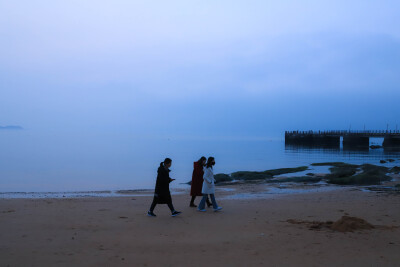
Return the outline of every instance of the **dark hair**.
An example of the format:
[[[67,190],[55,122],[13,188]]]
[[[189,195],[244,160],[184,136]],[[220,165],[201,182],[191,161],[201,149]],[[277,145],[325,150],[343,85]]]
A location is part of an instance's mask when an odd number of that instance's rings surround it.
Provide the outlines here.
[[[201,164],[205,159],[206,161],[206,157],[202,156],[198,161],[198,163],[200,163]]]
[[[165,160],[159,164],[161,165],[159,166],[163,166],[163,165],[171,163],[173,161],[169,158],[165,158]]]
[[[209,157],[207,161],[206,167],[209,168],[211,167],[211,169],[213,165],[212,164],[213,161],[215,160],[214,157]]]

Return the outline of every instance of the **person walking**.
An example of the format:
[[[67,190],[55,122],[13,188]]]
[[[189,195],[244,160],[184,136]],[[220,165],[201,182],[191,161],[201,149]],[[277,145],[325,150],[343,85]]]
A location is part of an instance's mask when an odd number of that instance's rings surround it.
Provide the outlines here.
[[[202,192],[203,180],[204,171],[203,169],[206,164],[206,159],[203,155],[197,162],[194,162],[194,167],[192,175],[191,188],[190,194],[191,196],[190,207],[198,207],[194,203],[196,196],[202,196]],[[206,200],[208,208],[212,205],[209,199],[207,198]]]
[[[180,214],[181,212],[175,210],[172,203],[172,200],[169,188],[169,183],[175,180],[169,177],[170,168],[172,164],[172,160],[170,158],[166,158],[163,163],[161,162],[157,172],[158,172],[157,177],[154,196],[153,201],[147,215],[152,217],[156,217],[153,211],[157,204],[167,204],[171,211],[171,215],[174,217]]]
[[[204,169],[204,174],[203,176],[204,180],[202,188],[202,191],[203,197],[199,204],[198,209],[198,211],[205,212],[205,205],[208,195],[210,195],[214,211],[218,211],[222,209],[222,207],[218,206],[216,201],[215,198],[215,181],[213,171],[213,166],[215,165],[215,161],[214,157],[209,157],[207,161],[207,163]]]

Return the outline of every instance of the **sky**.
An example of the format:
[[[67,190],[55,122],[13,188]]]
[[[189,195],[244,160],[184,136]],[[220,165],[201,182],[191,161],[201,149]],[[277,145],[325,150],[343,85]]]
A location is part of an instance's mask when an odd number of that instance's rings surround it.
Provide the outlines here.
[[[400,87],[400,1],[377,1],[362,0],[344,1],[307,0],[303,1],[204,1],[71,1],[12,1],[0,0],[0,125],[20,125],[28,131],[65,132],[127,132],[137,136],[179,138],[255,138],[283,136],[284,130],[364,129],[395,129],[398,123]]]

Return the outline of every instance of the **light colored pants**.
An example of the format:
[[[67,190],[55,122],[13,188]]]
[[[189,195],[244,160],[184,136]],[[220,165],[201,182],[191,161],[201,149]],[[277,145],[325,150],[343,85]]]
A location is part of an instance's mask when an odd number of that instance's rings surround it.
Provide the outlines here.
[[[198,208],[199,209],[201,210],[205,208],[205,205],[208,194],[203,194],[202,200],[200,202]],[[216,202],[214,194],[210,194],[210,196],[212,203],[214,209],[217,209],[218,207],[217,203]]]

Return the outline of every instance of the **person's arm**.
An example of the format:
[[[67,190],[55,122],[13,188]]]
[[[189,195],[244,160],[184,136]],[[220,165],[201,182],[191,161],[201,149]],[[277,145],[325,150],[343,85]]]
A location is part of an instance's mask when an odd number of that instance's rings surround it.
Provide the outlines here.
[[[168,170],[164,170],[162,175],[163,177],[164,184],[168,184],[175,180],[176,179],[173,179],[169,177],[169,173]]]
[[[211,170],[210,172],[209,168],[206,168],[204,171],[204,175],[203,177],[204,181],[205,181],[210,184],[212,183],[213,176]]]
[[[166,175],[167,173],[168,183],[170,183],[176,179],[174,179],[170,178],[168,170],[167,172]]]

